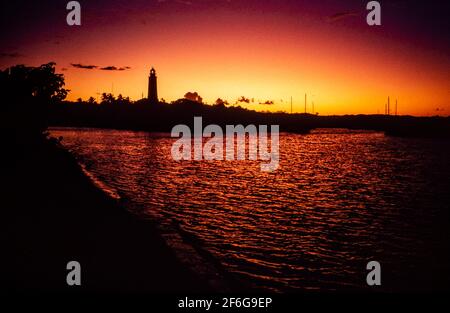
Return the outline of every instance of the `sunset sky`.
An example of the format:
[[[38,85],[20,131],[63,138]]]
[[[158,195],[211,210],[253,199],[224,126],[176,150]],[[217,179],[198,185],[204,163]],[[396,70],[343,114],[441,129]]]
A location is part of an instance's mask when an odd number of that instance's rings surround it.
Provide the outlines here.
[[[294,101],[294,112],[304,112],[304,94],[308,93],[308,111],[311,112],[311,101],[315,102],[315,111],[323,115],[333,114],[382,113],[388,95],[393,103],[398,98],[400,114],[425,115],[450,115],[450,42],[448,38],[448,1],[381,1],[382,13],[382,26],[370,26],[366,24],[366,1],[214,0],[127,0],[79,1],[82,8],[82,26],[70,26],[66,24],[66,1],[36,1],[32,4],[19,0],[1,3],[1,34],[0,65],[2,69],[15,64],[38,65],[52,61],[56,62],[58,71],[65,75],[67,88],[71,90],[68,99],[96,97],[103,92],[120,93],[136,101],[147,94],[147,81],[150,68],[154,66],[158,74],[159,97],[171,101],[181,98],[188,91],[199,93],[207,103],[212,103],[219,97],[233,103],[241,96],[254,99],[254,103],[240,105],[254,110],[290,111],[290,96]],[[106,67],[116,67],[124,70],[101,70]],[[273,105],[258,104],[268,100],[274,101]],[[93,64],[95,69],[79,68]]]

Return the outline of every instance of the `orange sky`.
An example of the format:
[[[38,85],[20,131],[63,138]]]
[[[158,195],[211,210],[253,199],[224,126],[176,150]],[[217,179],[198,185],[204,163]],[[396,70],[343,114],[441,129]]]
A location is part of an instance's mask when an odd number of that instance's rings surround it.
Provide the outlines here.
[[[16,60],[0,60],[3,67],[18,62],[34,65],[54,60],[66,78],[67,88],[71,90],[68,99],[87,98],[105,92],[120,93],[134,100],[146,96],[148,72],[151,66],[155,66],[158,77],[159,97],[171,101],[182,97],[188,91],[197,91],[209,104],[219,97],[233,103],[241,96],[255,99],[254,103],[240,105],[257,110],[290,111],[290,97],[293,96],[294,112],[304,112],[304,94],[308,93],[308,112],[312,112],[311,101],[315,103],[315,111],[323,115],[333,114],[382,113],[388,95],[392,103],[398,98],[400,114],[425,115],[449,115],[450,103],[449,55],[442,48],[425,45],[400,32],[391,31],[384,26],[372,27],[365,25],[365,14],[348,20],[329,22],[326,16],[311,12],[287,13],[282,10],[262,13],[257,10],[215,9],[194,10],[188,8],[154,10],[130,13],[113,20],[86,14],[82,27],[44,30],[21,46],[21,56]],[[116,71],[89,70],[71,67],[71,63],[100,66],[132,67],[128,70]],[[266,100],[273,100],[275,105],[259,105]]]

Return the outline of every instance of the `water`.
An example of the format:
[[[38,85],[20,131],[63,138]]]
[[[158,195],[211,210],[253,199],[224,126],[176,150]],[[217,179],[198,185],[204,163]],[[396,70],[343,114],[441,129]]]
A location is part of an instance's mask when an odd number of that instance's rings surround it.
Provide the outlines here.
[[[343,130],[339,129],[317,130],[308,135],[280,134],[280,166],[275,173],[260,172],[260,161],[188,161],[176,162],[171,159],[170,149],[174,140],[167,134],[150,134],[142,132],[82,129],[52,129],[51,135],[64,137],[63,143],[96,178],[120,196],[128,209],[134,213],[154,221],[169,244],[175,249],[182,260],[208,276],[218,269],[244,284],[272,291],[341,290],[366,288],[366,263],[371,260],[380,261],[383,271],[383,288],[387,290],[420,289],[443,274],[447,268],[448,224],[442,225],[443,216],[448,217],[450,181],[450,153],[447,142],[427,139],[407,139],[387,137],[382,133]]]

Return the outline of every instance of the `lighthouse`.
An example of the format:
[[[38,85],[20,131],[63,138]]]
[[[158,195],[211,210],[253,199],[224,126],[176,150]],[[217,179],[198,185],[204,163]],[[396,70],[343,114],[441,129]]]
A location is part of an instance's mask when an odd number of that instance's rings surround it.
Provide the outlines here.
[[[148,86],[148,98],[151,104],[155,104],[158,103],[157,88],[157,81],[156,72],[154,68],[152,67],[150,71]]]

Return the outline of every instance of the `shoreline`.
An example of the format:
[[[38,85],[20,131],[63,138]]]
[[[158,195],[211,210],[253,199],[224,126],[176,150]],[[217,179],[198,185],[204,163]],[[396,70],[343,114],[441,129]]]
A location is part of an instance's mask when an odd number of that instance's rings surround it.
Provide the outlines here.
[[[141,219],[126,210],[122,205],[96,186],[82,171],[81,167],[70,153],[53,140],[42,140],[25,148],[14,149],[17,154],[13,161],[15,165],[7,171],[7,179],[10,174],[12,183],[6,189],[6,251],[5,256],[8,272],[4,278],[13,292],[39,291],[44,292],[76,292],[99,293],[107,292],[124,293],[168,293],[181,292],[186,293],[217,292],[210,283],[200,277],[180,262],[150,221]],[[81,286],[70,287],[66,283],[66,264],[73,259],[81,264]],[[25,190],[27,197],[23,196]]]

